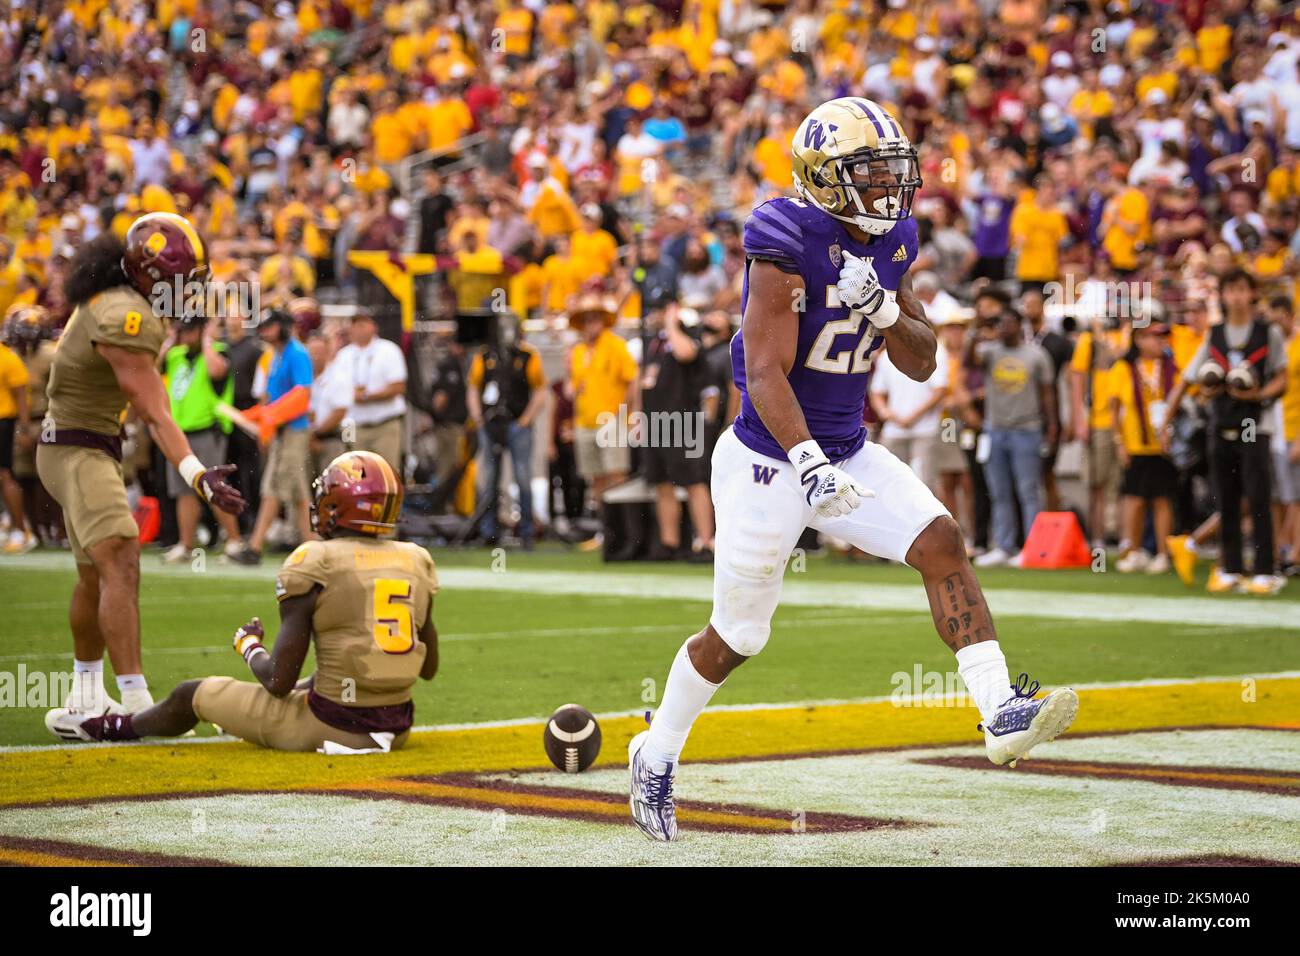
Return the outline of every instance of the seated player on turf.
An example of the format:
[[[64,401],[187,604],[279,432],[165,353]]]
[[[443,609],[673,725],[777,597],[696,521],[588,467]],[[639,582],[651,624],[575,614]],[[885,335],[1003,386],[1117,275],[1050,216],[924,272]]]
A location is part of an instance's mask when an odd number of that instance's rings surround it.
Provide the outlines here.
[[[676,766],[691,727],[727,675],[766,644],[788,556],[808,525],[875,555],[907,563],[921,573],[938,633],[957,656],[957,666],[982,716],[988,755],[995,764],[1012,763],[1070,726],[1078,707],[1075,692],[1064,687],[1037,701],[1025,674],[1013,688],[983,593],[972,571],[959,527],[918,476],[886,449],[867,441],[862,417],[872,358],[884,347],[894,367],[916,381],[926,381],[935,369],[937,341],[906,272],[919,250],[911,200],[921,184],[915,149],[890,113],[867,99],[845,97],[818,106],[799,127],[792,143],[797,198],[775,198],[756,207],[744,226],[745,267],[741,333],[732,340],[734,379],[743,399],[740,414],[715,447],[711,482],[717,521],[713,611],[708,626],[685,642],[671,667],[661,704],[650,727],[629,744],[632,817],[653,840],[673,840],[677,831],[673,791]]]
[[[433,560],[427,550],[414,544],[384,539],[394,529],[403,498],[402,488],[390,466],[374,452],[354,451],[337,457],[314,484],[313,526],[324,540],[303,543],[285,560],[275,584],[282,623],[272,651],[263,647],[261,622],[255,618],[235,631],[234,648],[243,656],[258,684],[220,676],[182,682],[163,702],[133,715],[111,714],[89,717],[56,710],[54,724],[67,739],[113,741],[184,734],[203,719],[244,740],[280,751],[383,752],[405,745],[413,720],[411,689],[417,678],[432,680],[437,670],[437,636],[432,617],[432,599],[438,588]],[[302,681],[298,677],[315,635],[316,673]]]

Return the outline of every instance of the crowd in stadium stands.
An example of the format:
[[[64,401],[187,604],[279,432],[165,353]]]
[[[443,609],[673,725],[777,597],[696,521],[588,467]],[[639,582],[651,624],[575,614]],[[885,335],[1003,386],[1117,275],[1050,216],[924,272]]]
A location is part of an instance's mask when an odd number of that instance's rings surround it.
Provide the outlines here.
[[[1075,506],[1093,542],[1119,542],[1121,570],[1165,571],[1178,550],[1221,544],[1223,583],[1271,580],[1300,558],[1300,339],[1293,316],[1300,262],[1300,14],[1276,0],[864,0],[585,2],[426,0],[62,0],[0,3],[0,297],[9,348],[0,349],[0,416],[17,435],[0,475],[11,526],[6,551],[61,539],[57,521],[30,468],[51,341],[69,314],[60,283],[72,250],[105,229],[121,234],[140,212],[171,209],[192,218],[210,245],[214,283],[259,282],[258,314],[229,313],[179,336],[162,360],[179,404],[195,378],[239,410],[309,382],[311,409],[260,440],[193,400],[186,420],[241,466],[245,495],[262,501],[246,526],[224,529],[232,559],[255,561],[269,536],[304,534],[310,469],[344,447],[374,447],[493,541],[508,527],[527,545],[547,528],[571,538],[632,475],[643,478],[659,531],[649,555],[709,557],[708,449],[735,410],[726,343],[740,320],[744,221],[755,202],[791,191],[790,137],[818,102],[853,93],[887,105],[918,146],[925,185],[914,203],[922,240],[913,283],[941,334],[943,359],[930,383],[913,383],[882,359],[869,389],[868,424],[938,490],[985,564],[1011,563],[1038,510]],[[1194,409],[1215,402],[1198,378],[1210,329],[1224,328],[1232,351],[1252,345],[1252,316],[1268,321],[1246,437],[1204,425]],[[134,428],[138,491],[160,501],[169,559],[187,561],[199,517]],[[644,413],[701,413],[702,455],[609,438],[600,423]],[[632,553],[636,537],[608,507],[603,527]],[[1282,369],[1290,370],[1281,398],[1260,394]],[[1254,539],[1253,567],[1243,566],[1243,520]],[[1216,519],[1215,489],[1239,495]],[[1062,479],[1079,477],[1081,493],[1066,501]],[[552,493],[532,494],[544,474]]]

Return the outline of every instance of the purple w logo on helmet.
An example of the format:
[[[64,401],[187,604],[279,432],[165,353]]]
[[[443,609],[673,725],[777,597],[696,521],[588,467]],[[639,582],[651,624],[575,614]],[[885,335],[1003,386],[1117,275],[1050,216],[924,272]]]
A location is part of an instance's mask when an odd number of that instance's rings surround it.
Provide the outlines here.
[[[832,123],[824,126],[820,121],[814,120],[808,124],[804,134],[804,146],[820,150],[825,142],[828,132],[832,133],[838,131],[838,126]]]

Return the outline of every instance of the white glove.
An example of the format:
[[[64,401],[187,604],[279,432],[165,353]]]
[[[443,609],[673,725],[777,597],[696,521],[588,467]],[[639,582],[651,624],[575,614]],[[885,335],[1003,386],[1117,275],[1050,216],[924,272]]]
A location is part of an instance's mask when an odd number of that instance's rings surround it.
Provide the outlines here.
[[[845,249],[843,253],[844,261],[839,273],[837,285],[838,294],[841,305],[868,314],[878,307],[883,294],[876,271],[869,260],[860,258]]]
[[[837,286],[838,295],[841,304],[868,317],[874,327],[879,331],[892,326],[897,320],[899,313],[895,293],[881,287],[878,277],[870,261],[860,258],[845,250],[843,254],[845,261],[840,271]]]
[[[832,465],[815,441],[810,440],[800,444],[789,450],[788,457],[795,466],[809,504],[819,516],[826,518],[839,517],[850,513],[860,505],[863,498],[874,497],[874,492],[861,487],[844,471]]]

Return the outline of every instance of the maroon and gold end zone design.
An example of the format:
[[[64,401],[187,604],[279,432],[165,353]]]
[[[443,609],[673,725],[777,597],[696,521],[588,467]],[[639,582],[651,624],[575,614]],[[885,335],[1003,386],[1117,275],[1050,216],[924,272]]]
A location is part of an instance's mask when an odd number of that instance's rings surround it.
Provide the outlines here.
[[[629,812],[625,796],[527,784],[483,776],[450,774],[441,776],[401,778],[382,781],[363,789],[326,789],[301,791],[373,799],[388,799],[542,816],[559,817],[597,823],[626,824]],[[924,825],[911,821],[883,819],[833,813],[805,813],[797,818],[768,809],[738,805],[679,801],[678,818],[682,825],[700,831],[759,835],[765,834],[846,832]]]
[[[319,755],[276,754],[242,743],[81,748],[0,754],[0,811],[205,798],[225,794],[292,794],[403,802],[627,826],[627,804],[622,793],[580,789],[581,777],[553,787],[517,779],[545,770],[534,725],[427,731],[414,735],[408,748],[385,756],[331,758]],[[693,764],[815,759],[978,743],[971,731],[975,711],[962,708],[900,708],[887,701],[705,713],[692,737]],[[1300,730],[1300,679],[1263,679],[1245,694],[1240,681],[1108,688],[1083,692],[1081,714],[1071,738],[1120,736],[1153,731]],[[911,763],[985,772],[1024,773],[1300,796],[1300,771],[1226,766],[1199,766],[1060,759],[1046,750],[1041,758],[1023,761],[1015,771],[993,766],[980,755],[909,756]],[[745,804],[714,804],[680,800],[679,817],[683,831],[772,836],[884,831],[930,826],[925,819],[882,818],[812,811],[798,815]],[[0,836],[0,865],[214,865],[218,861],[104,849],[89,844]],[[630,717],[603,720],[606,745],[596,768],[623,765],[626,741],[645,724]],[[1280,861],[1255,857],[1189,856],[1150,860],[1163,865],[1269,865]]]
[[[1040,759],[1024,761],[1023,771],[1034,774],[1061,775],[1102,779],[1122,779],[1184,787],[1205,787],[1219,789],[1247,790],[1300,797],[1300,772],[1224,767],[1182,767],[1149,764]],[[919,763],[965,769],[999,769],[982,758],[960,756],[924,758]]]

